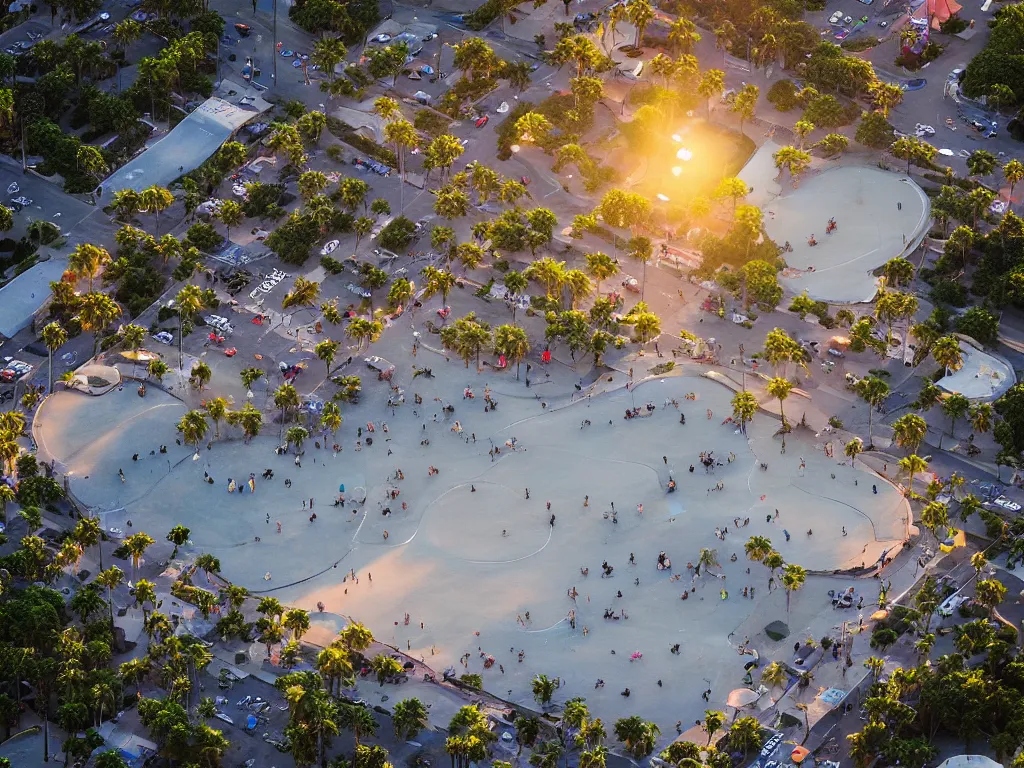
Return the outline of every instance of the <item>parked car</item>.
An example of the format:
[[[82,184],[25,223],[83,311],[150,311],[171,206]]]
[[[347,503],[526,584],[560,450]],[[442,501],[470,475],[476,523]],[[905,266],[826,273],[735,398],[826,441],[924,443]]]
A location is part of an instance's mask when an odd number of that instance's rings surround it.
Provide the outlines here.
[[[958,594],[954,594],[948,598],[938,607],[937,612],[941,617],[950,617],[963,604],[970,599],[966,596]]]
[[[1002,495],[994,499],[992,503],[1005,510],[1015,512],[1019,512],[1022,508],[1020,504],[1011,500]]]
[[[334,250],[339,246],[339,240],[335,239],[327,242],[320,251],[320,256],[327,256],[334,252]]]
[[[173,336],[170,332],[166,331],[160,331],[155,334],[153,334],[153,338],[158,341],[164,344],[169,345],[173,344]]]
[[[475,120],[475,125],[477,128],[481,128],[485,126],[489,121],[489,116],[484,115]]]
[[[10,383],[19,379],[29,374],[33,370],[33,366],[22,361],[16,360],[11,360],[0,372],[0,380]]]

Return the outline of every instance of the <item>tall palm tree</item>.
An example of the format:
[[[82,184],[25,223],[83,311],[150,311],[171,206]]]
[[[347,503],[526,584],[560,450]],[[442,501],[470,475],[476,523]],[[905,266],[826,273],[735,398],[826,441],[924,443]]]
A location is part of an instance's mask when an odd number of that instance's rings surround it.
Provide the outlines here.
[[[410,740],[415,738],[418,733],[426,728],[428,724],[428,714],[426,708],[418,698],[409,698],[396,703],[392,715],[392,721],[396,738],[403,740]]]
[[[907,490],[908,494],[913,494],[913,481],[917,475],[926,471],[928,466],[927,462],[916,454],[912,454],[899,460],[899,467],[901,472],[906,472],[908,476],[907,485]]]
[[[784,401],[789,395],[793,388],[793,384],[789,380],[779,377],[773,377],[767,382],[766,389],[769,395],[778,399],[780,404],[780,413],[782,420],[783,427],[788,426],[783,408]]]
[[[87,243],[81,243],[69,254],[68,261],[69,269],[80,279],[88,279],[90,293],[93,289],[94,279],[99,276],[104,266],[111,263],[112,259],[109,253],[105,248]]]
[[[79,311],[79,317],[83,329],[94,334],[93,354],[95,355],[99,342],[99,333],[121,315],[122,311],[120,306],[111,298],[105,294],[90,292],[81,297],[81,303]]]
[[[963,365],[963,358],[959,340],[955,336],[947,335],[936,340],[932,347],[932,355],[936,362],[948,372],[954,372],[960,369]]]
[[[109,606],[110,614],[110,622],[112,630],[114,625],[112,594],[112,590],[118,587],[124,582],[125,576],[123,572],[115,565],[97,574],[95,581],[107,589],[107,602]]]
[[[787,614],[789,613],[791,597],[792,593],[802,588],[806,580],[806,571],[802,566],[789,563],[784,567],[782,575],[782,585],[786,592]]]
[[[142,562],[142,556],[148,548],[157,543],[153,537],[139,530],[138,534],[133,534],[125,540],[125,546],[131,559],[132,570],[137,572],[139,564]]]
[[[521,361],[525,359],[530,349],[528,337],[524,329],[510,325],[502,325],[495,328],[494,337],[495,354],[504,355],[507,360],[516,364],[517,380],[519,379]]]
[[[140,211],[146,211],[153,212],[155,216],[155,234],[159,238],[160,220],[160,214],[174,203],[175,199],[173,195],[168,189],[157,185],[153,185],[141,191],[139,198],[140,206]]]
[[[868,376],[856,382],[853,389],[868,405],[869,426],[868,431],[868,442],[869,450],[872,446],[872,432],[873,414],[876,408],[880,407],[885,400],[889,393],[889,386],[883,379],[873,376]]]
[[[858,437],[855,437],[845,444],[844,451],[845,455],[851,460],[851,467],[855,466],[856,457],[864,451],[864,445],[862,439]]]
[[[48,351],[48,388],[47,392],[51,393],[53,389],[53,353],[66,343],[68,339],[67,331],[61,326],[59,322],[53,321],[44,326],[41,332],[41,338]]]
[[[384,137],[386,141],[394,146],[398,161],[400,178],[400,199],[399,216],[404,212],[404,187],[406,179],[406,153],[418,145],[418,135],[413,125],[404,119],[397,119],[384,126]]]
[[[200,443],[204,440],[208,432],[208,423],[206,420],[206,414],[200,410],[190,410],[184,414],[177,424],[177,428],[182,434],[183,443],[193,446],[196,453],[198,453]]]
[[[916,414],[906,414],[892,423],[896,444],[906,449],[908,453],[914,453],[927,435],[927,422],[920,416]]]

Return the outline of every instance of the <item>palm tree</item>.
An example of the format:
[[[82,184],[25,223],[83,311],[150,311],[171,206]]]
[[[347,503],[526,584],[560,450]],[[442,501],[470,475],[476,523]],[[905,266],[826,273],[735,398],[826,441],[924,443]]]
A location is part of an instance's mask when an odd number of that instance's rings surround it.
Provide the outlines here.
[[[67,331],[58,322],[54,321],[44,326],[41,332],[41,338],[48,351],[48,386],[47,393],[52,392],[53,388],[53,353],[66,343],[68,339]]]
[[[278,387],[274,394],[274,405],[281,410],[281,418],[282,430],[284,424],[287,420],[289,411],[298,409],[300,405],[300,400],[298,392],[293,384],[286,382]]]
[[[1024,180],[1024,163],[1014,158],[1007,162],[1003,167],[1003,175],[1009,185],[1009,195],[1010,205],[1008,208],[1012,207],[1013,194],[1015,186],[1022,180]]]
[[[428,713],[423,703],[418,698],[410,698],[397,702],[393,710],[392,720],[395,736],[398,739],[407,741],[415,738],[417,734],[428,726]]]
[[[744,755],[761,748],[763,740],[761,733],[761,724],[755,717],[745,716],[737,719],[730,727],[728,734],[728,741],[730,748],[741,749]]]
[[[958,371],[963,365],[963,357],[960,348],[960,341],[954,336],[943,336],[934,342],[932,349],[932,355],[936,362],[948,373]]]
[[[350,320],[345,332],[347,336],[357,342],[357,348],[361,349],[366,344],[376,341],[379,337],[383,330],[382,324],[378,321],[372,321],[362,318],[357,317]]]
[[[326,375],[330,377],[331,366],[341,343],[331,339],[326,339],[317,344],[314,348],[314,352],[318,358],[325,363],[326,369]]]
[[[104,266],[110,264],[112,260],[108,251],[102,247],[86,243],[81,243],[69,254],[68,261],[69,270],[79,279],[87,278],[89,282],[89,291],[92,292],[94,279],[99,276]]]
[[[758,409],[758,404],[756,398],[752,393],[745,391],[739,391],[733,397],[731,403],[733,410],[733,418],[739,422],[741,431],[745,434],[746,430],[746,424],[752,420]]]
[[[156,221],[155,226],[155,233],[159,238],[160,213],[169,208],[174,203],[175,199],[173,195],[168,189],[155,185],[145,188],[139,195],[140,212],[150,211],[154,213]]]
[[[122,309],[115,301],[105,294],[90,292],[81,297],[81,303],[79,311],[79,317],[83,329],[94,334],[93,354],[95,354],[99,341],[99,333],[121,315]]]
[[[1001,582],[993,578],[977,581],[975,585],[975,598],[980,604],[988,609],[990,620],[994,615],[996,607],[1004,600],[1007,594],[1008,590]]]
[[[845,455],[851,460],[851,467],[855,466],[856,457],[865,449],[861,438],[855,437],[845,444],[844,451]]]
[[[713,549],[701,548],[699,552],[697,566],[698,574],[701,567],[707,573],[711,567],[720,567],[717,550]]]
[[[189,380],[192,386],[198,389],[199,392],[202,392],[203,388],[212,378],[212,371],[207,363],[199,359],[193,366],[190,372]]]
[[[179,372],[183,367],[183,355],[182,348],[185,323],[191,324],[191,320],[204,306],[204,298],[202,290],[198,286],[191,284],[186,284],[179,291],[175,298],[175,305],[177,309],[178,321]]]
[[[328,692],[333,694],[335,683],[350,680],[355,674],[349,654],[341,647],[333,645],[321,651],[317,657],[315,666],[327,685]]]
[[[709,709],[705,711],[705,716],[703,725],[708,735],[708,739],[707,746],[711,745],[715,734],[721,729],[725,722],[725,716],[722,712]]]
[[[791,563],[785,565],[782,575],[782,585],[786,592],[787,614],[789,613],[791,598],[792,593],[802,588],[806,580],[806,570],[802,567]]]
[[[892,423],[895,441],[899,446],[904,448],[910,453],[915,452],[927,434],[927,422],[917,414],[906,414]]]
[[[636,30],[635,46],[638,47],[642,46],[643,35],[647,25],[655,18],[655,13],[653,8],[648,0],[635,0],[627,6],[627,17]]]
[[[530,349],[528,337],[524,329],[511,325],[501,325],[494,330],[494,340],[495,354],[506,356],[507,360],[516,364],[517,380],[519,379],[521,361],[525,359]]]
[[[370,662],[370,668],[376,675],[380,686],[383,687],[387,681],[394,678],[402,673],[403,669],[402,664],[396,659],[389,655],[381,653],[374,657]]]
[[[386,124],[384,128],[384,137],[386,141],[394,146],[398,162],[400,178],[400,203],[399,214],[404,213],[404,186],[406,179],[406,152],[418,145],[418,135],[412,124],[405,120],[400,118]]]
[[[320,293],[320,283],[309,280],[299,275],[295,281],[292,288],[286,295],[282,301],[282,308],[287,310],[293,307],[298,309],[315,307],[319,301]]]
[[[282,625],[292,633],[292,639],[299,641],[302,637],[310,628],[310,617],[307,611],[300,609],[291,609],[284,613],[281,621]]]
[[[439,269],[433,266],[427,266],[420,272],[424,280],[424,290],[423,295],[425,299],[429,299],[438,294],[442,295],[442,304],[446,306],[447,296],[456,283],[456,279],[450,271]]]
[[[869,426],[868,431],[868,448],[872,449],[872,426],[874,410],[882,405],[889,393],[889,386],[883,379],[873,376],[868,376],[856,382],[853,389],[868,405]]]
[[[124,544],[131,558],[132,564],[133,572],[137,572],[143,556],[147,548],[156,542],[154,539],[143,531],[130,536],[125,539]]]
[[[780,662],[771,662],[762,670],[761,681],[767,688],[784,687],[788,681],[788,674]]]
[[[205,402],[204,407],[207,413],[213,421],[215,426],[215,438],[219,438],[219,422],[226,417],[229,404],[228,400],[222,397],[215,397]]]
[[[976,432],[984,434],[992,430],[993,409],[991,405],[987,403],[976,403],[971,406],[970,415],[971,428]]]
[[[543,674],[539,674],[532,680],[532,690],[535,700],[543,707],[547,707],[550,703],[556,688],[555,681]]]
[[[113,628],[114,624],[112,595],[112,591],[123,583],[125,577],[123,572],[115,565],[97,574],[95,581],[107,589],[107,602],[109,606],[111,627]]]
[[[947,528],[949,523],[948,512],[948,508],[946,505],[936,501],[932,501],[925,505],[921,512],[921,521],[922,525],[930,530],[936,538],[944,540],[945,536],[939,536],[938,530]]]
[[[532,263],[523,271],[523,275],[544,285],[547,298],[554,299],[556,294],[560,291],[565,279],[565,262],[560,262],[548,257],[544,257]]]
[[[192,445],[198,454],[199,445],[206,437],[208,430],[208,426],[205,413],[199,410],[190,410],[180,419],[177,426],[178,430],[182,433],[183,441],[186,445]]]
[[[636,715],[617,720],[614,726],[616,738],[624,744],[628,753],[635,759],[639,760],[653,752],[660,730],[656,724],[642,720]],[[646,0],[636,0],[642,3]]]
[[[354,704],[341,704],[338,709],[338,723],[341,727],[352,731],[355,745],[355,754],[358,755],[361,736],[373,736],[376,732],[378,726],[370,710],[360,705]]]
[[[780,414],[782,419],[783,427],[787,427],[787,423],[784,412],[783,407],[784,400],[788,397],[794,385],[786,379],[779,377],[773,377],[767,382],[766,389],[768,394],[778,399],[780,403]]]
[[[361,652],[367,649],[374,641],[374,637],[371,631],[361,623],[355,622],[351,622],[342,629],[338,635],[338,640],[347,651],[352,652],[352,651]]]
[[[606,254],[599,252],[590,253],[585,256],[587,273],[595,280],[595,296],[600,298],[600,290],[601,282],[614,276],[618,271],[618,264],[614,259]]]
[[[913,481],[917,475],[926,471],[928,466],[926,461],[915,454],[912,454],[899,460],[899,467],[901,472],[907,472],[908,476],[907,488],[908,494],[913,494]]]
[[[320,418],[320,428],[335,434],[341,426],[343,420],[339,405],[333,401],[329,401],[324,403]]]

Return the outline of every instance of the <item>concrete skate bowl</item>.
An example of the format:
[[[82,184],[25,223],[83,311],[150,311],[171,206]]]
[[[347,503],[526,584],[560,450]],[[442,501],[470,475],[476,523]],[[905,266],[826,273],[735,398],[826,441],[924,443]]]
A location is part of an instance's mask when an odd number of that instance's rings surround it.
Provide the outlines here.
[[[878,279],[871,273],[891,258],[911,252],[926,233],[930,214],[930,204],[924,192],[906,176],[869,167],[846,166],[833,168],[806,179],[795,189],[790,189],[764,206],[765,228],[771,238],[781,246],[788,241],[793,251],[781,254],[789,266],[780,276],[781,284],[794,295],[806,291],[812,299],[839,304],[871,301],[877,292]],[[838,228],[827,236],[826,227],[830,218],[835,218]],[[817,242],[816,247],[808,244],[812,234]]]
[[[150,388],[145,398],[138,397],[134,387],[115,388],[98,397],[85,397],[77,392],[57,392],[46,398],[37,413],[32,429],[41,456],[57,461],[57,470],[71,476],[72,490],[81,503],[92,507],[127,502],[152,489],[169,471],[171,463],[176,463],[191,451],[175,443],[177,421],[186,410],[182,403],[161,390]],[[127,481],[120,482],[118,469],[125,470]],[[166,454],[158,453],[161,445],[169,446]]]

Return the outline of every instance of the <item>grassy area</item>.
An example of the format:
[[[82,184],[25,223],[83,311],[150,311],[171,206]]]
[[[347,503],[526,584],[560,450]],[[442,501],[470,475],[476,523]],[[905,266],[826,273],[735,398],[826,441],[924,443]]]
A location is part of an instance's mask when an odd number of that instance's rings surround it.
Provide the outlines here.
[[[690,121],[675,134],[682,141],[676,142],[671,135],[660,138],[647,154],[647,171],[634,190],[652,199],[659,193],[668,196],[674,204],[684,204],[699,196],[710,196],[722,178],[736,175],[755,151],[755,144],[749,137],[725,127],[702,121]],[[626,176],[636,167],[635,156],[627,152],[609,154],[609,162],[613,162]],[[676,155],[683,147],[691,153],[690,160],[680,160]],[[673,170],[679,169],[678,176]]]

